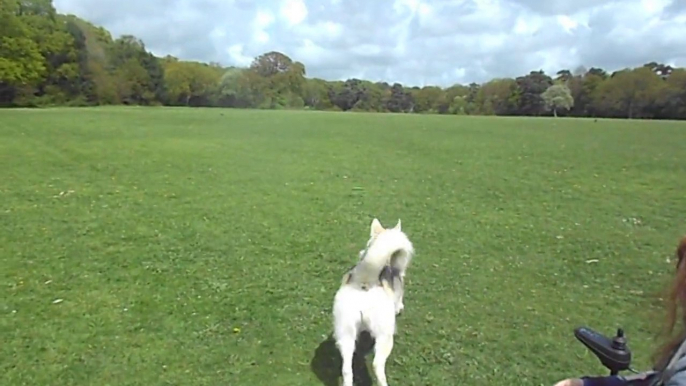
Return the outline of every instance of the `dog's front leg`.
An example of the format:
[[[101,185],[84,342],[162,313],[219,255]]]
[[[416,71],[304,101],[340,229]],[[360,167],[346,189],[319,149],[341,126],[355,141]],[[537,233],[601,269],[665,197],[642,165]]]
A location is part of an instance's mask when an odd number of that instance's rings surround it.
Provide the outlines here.
[[[393,337],[392,333],[387,335],[383,335],[376,337],[375,348],[375,353],[373,361],[373,366],[376,378],[379,386],[388,386],[385,371],[385,365],[393,347]]]

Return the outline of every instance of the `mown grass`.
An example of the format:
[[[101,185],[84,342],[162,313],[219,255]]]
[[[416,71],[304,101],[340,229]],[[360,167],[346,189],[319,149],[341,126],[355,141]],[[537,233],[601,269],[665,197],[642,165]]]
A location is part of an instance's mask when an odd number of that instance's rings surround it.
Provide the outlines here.
[[[0,316],[0,385],[335,385],[339,373],[337,352],[327,337],[331,330],[330,303],[344,273],[366,241],[370,221],[375,216],[391,226],[400,218],[418,253],[408,274],[405,312],[399,319],[399,333],[386,370],[391,385],[549,385],[566,376],[606,372],[573,337],[572,328],[584,324],[611,335],[618,325],[626,329],[638,368],[647,368],[662,314],[658,297],[674,265],[670,262],[678,237],[685,233],[686,183],[685,124],[670,122],[505,118],[163,108],[92,108],[0,111],[0,251],[2,255]],[[369,384],[369,374],[360,366],[355,371],[363,384]]]

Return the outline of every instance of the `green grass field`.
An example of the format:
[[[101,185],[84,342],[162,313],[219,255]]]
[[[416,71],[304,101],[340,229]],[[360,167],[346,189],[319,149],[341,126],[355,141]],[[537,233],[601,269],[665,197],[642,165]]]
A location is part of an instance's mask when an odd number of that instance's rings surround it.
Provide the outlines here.
[[[341,361],[330,339],[332,299],[342,277],[366,242],[372,217],[393,226],[399,217],[418,252],[408,273],[405,313],[398,318],[399,333],[386,369],[390,385],[549,385],[567,376],[606,372],[572,335],[573,328],[584,324],[611,335],[618,325],[626,329],[638,369],[647,369],[662,315],[659,298],[673,267],[670,260],[679,237],[686,232],[686,123],[666,122],[506,118],[168,108],[0,110],[0,252],[2,256],[0,310],[0,385],[336,385]],[[368,368],[355,367],[361,384],[370,384],[372,354],[367,355]]]

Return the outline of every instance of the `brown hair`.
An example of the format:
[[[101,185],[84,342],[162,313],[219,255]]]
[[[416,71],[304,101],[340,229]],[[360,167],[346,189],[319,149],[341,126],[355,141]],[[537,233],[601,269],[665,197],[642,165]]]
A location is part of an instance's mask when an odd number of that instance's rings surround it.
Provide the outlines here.
[[[686,263],[683,262],[686,258],[686,236],[684,236],[678,246],[676,253],[676,274],[669,289],[667,296],[667,316],[665,328],[663,332],[667,339],[666,343],[661,346],[654,356],[656,369],[665,366],[672,355],[686,338],[686,304]],[[676,335],[674,331],[677,323],[677,319],[681,319],[681,324]]]

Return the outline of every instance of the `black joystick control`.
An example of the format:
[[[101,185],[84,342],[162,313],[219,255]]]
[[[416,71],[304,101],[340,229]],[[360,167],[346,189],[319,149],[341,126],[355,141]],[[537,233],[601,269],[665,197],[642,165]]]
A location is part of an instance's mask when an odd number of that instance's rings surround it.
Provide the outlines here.
[[[616,336],[613,338],[612,343],[612,348],[616,350],[623,351],[627,350],[626,349],[626,338],[624,337],[624,333],[623,329],[619,328],[617,330]]]
[[[627,341],[621,328],[617,330],[616,335],[612,340],[603,335],[586,327],[580,327],[574,330],[575,337],[589,349],[600,361],[605,367],[609,369],[611,375],[617,375],[619,371],[628,370],[630,367],[632,354],[627,345]]]

